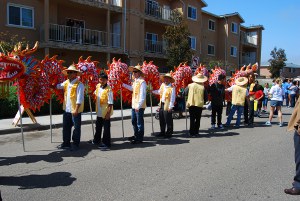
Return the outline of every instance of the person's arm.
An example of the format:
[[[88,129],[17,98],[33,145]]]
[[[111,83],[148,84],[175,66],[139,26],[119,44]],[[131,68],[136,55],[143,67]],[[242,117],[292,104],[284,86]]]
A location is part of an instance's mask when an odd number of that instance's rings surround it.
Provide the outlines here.
[[[189,91],[189,87],[187,86],[184,91],[183,94],[183,96],[188,96]]]
[[[174,107],[175,100],[176,96],[176,90],[174,86],[172,89],[172,92],[169,106],[168,111],[168,112],[172,112],[171,111]]]
[[[64,83],[60,83],[56,85],[56,88],[59,89],[64,89],[64,85],[66,81],[62,82]]]
[[[78,111],[81,105],[84,101],[84,85],[81,83],[80,83],[77,88],[77,97],[76,104],[75,113],[74,111],[73,116],[77,116],[78,115]]]
[[[208,94],[206,89],[204,89],[204,103],[206,103],[208,99]]]
[[[146,98],[146,89],[147,85],[146,87],[146,82],[142,82],[141,86],[140,87],[140,95],[139,99],[138,108],[135,108],[137,112],[142,106],[142,105]]]
[[[122,86],[123,87],[131,91],[133,91],[133,87],[130,85],[123,83]]]
[[[156,90],[153,90],[152,93],[158,95],[160,95],[160,89]]]
[[[235,85],[232,85],[232,86],[226,89],[225,90],[225,91],[232,92],[233,88]]]
[[[111,90],[110,90],[108,94],[108,109],[106,114],[105,117],[106,120],[109,120],[110,118],[111,111],[113,107],[113,94]]]

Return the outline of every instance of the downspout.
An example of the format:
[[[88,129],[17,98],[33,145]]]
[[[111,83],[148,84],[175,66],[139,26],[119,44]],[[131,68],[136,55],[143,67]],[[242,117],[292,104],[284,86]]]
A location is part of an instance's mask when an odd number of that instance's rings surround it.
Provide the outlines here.
[[[183,0],[180,0],[180,1],[183,5],[183,14],[184,16],[185,8],[185,2],[184,4]]]
[[[228,31],[228,22],[226,17],[224,16],[223,17],[225,20],[226,24],[226,28],[225,32],[226,30],[225,39],[225,49],[224,53],[225,59],[225,71],[227,75],[227,45]]]
[[[124,31],[123,38],[123,48],[124,54],[128,55],[126,52],[126,29],[127,31],[126,26],[127,26],[126,23],[127,6],[127,4],[126,0],[124,0],[124,5],[125,3],[124,8],[124,26],[123,30],[124,28],[123,33]]]

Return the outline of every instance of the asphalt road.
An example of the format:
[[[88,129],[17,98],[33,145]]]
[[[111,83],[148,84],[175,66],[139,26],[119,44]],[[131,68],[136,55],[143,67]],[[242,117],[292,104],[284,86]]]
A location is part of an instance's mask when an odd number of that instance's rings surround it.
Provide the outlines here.
[[[263,126],[267,118],[256,118],[256,124],[254,128],[242,127],[238,129],[231,128],[224,130],[209,131],[210,124],[209,111],[204,111],[201,123],[201,137],[195,138],[188,138],[185,133],[185,119],[174,120],[174,127],[175,133],[173,139],[158,139],[151,136],[151,118],[145,118],[145,143],[138,145],[132,145],[122,139],[122,126],[121,121],[112,122],[113,147],[110,151],[102,152],[92,145],[86,143],[92,136],[92,130],[90,125],[82,126],[82,140],[81,149],[76,152],[56,150],[56,146],[61,142],[61,129],[55,129],[53,135],[53,142],[51,143],[50,132],[46,131],[25,133],[25,140],[26,152],[23,152],[21,134],[0,135],[0,188],[3,200],[7,201],[12,200],[40,201],[45,200],[81,201],[88,200],[122,200],[137,201],[168,200],[172,201],[191,200],[211,201],[258,200],[282,201],[299,200],[300,197],[285,195],[283,189],[291,186],[295,168],[293,160],[293,134],[286,132],[286,126],[281,128],[275,123],[270,127]],[[124,123],[125,137],[132,136],[131,122],[127,119]],[[286,123],[289,119],[291,110],[284,108],[284,119]],[[159,121],[154,120],[154,131],[159,132]]]

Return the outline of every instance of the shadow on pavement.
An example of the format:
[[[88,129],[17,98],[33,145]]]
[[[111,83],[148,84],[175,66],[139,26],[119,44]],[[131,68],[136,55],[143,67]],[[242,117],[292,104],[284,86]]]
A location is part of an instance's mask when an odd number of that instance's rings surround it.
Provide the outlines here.
[[[0,185],[7,186],[17,186],[21,187],[18,189],[28,189],[45,188],[63,186],[68,186],[72,184],[76,179],[77,178],[72,177],[72,174],[68,172],[56,172],[46,175],[36,175],[16,176],[0,176]]]
[[[5,166],[22,163],[28,164],[31,163],[35,163],[41,161],[43,161],[51,163],[62,162],[64,157],[83,157],[87,155],[93,148],[92,146],[83,145],[82,144],[80,149],[76,151],[64,150],[60,150],[52,152],[46,155],[27,155],[11,157],[0,157],[0,166]]]

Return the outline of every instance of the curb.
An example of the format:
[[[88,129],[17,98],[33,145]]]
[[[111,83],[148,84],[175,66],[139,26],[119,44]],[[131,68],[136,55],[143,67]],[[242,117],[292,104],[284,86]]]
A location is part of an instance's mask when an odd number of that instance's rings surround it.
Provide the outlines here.
[[[25,127],[23,127],[23,132],[38,131],[46,130],[50,130],[50,125],[41,125],[38,123],[36,124],[25,125],[27,126]],[[0,135],[3,135],[17,133],[21,133],[21,129],[18,125],[18,127],[7,129],[0,130]],[[63,124],[61,123],[57,124],[53,124],[52,127],[53,129],[57,129],[62,127]],[[91,124],[91,120],[84,120],[83,122],[82,120],[82,125],[84,125]],[[120,117],[114,117],[110,119],[112,120],[110,121],[119,121],[123,118]],[[123,117],[124,120],[131,119],[131,116],[123,116]],[[148,113],[143,115],[145,116],[143,117],[147,117],[151,116],[151,113]],[[153,117],[155,114],[156,113],[152,113]],[[93,121],[95,122],[96,120],[94,119]]]

